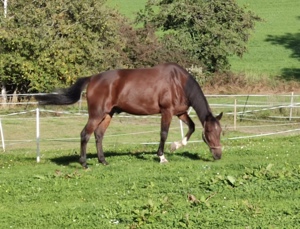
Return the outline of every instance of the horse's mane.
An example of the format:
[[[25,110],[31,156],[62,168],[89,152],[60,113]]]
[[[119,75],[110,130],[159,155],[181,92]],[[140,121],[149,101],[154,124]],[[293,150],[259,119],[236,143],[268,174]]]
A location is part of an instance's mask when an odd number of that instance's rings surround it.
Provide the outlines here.
[[[211,111],[205,96],[204,95],[202,90],[197,82],[192,75],[189,74],[188,77],[184,90],[190,104],[193,107],[197,114],[199,119],[201,122],[203,124],[207,116],[211,114]]]

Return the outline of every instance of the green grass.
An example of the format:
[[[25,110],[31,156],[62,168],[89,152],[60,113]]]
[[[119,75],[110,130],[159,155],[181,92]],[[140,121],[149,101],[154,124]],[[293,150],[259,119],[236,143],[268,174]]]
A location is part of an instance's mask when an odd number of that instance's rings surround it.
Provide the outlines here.
[[[172,155],[166,145],[166,156],[170,163],[161,166],[156,155],[157,144],[146,145],[141,143],[158,142],[160,121],[158,117],[140,118],[128,118],[116,115],[107,131],[104,142],[105,156],[110,165],[105,167],[97,163],[93,137],[88,146],[88,170],[83,170],[78,162],[79,142],[79,134],[87,120],[87,115],[59,114],[60,109],[67,109],[71,112],[78,112],[78,105],[64,107],[44,107],[57,111],[53,113],[42,111],[40,115],[41,137],[40,143],[41,155],[41,163],[36,164],[35,125],[35,116],[34,112],[12,116],[1,116],[7,147],[6,152],[0,153],[0,196],[1,200],[0,211],[0,228],[39,228],[47,226],[49,228],[76,228],[84,226],[91,228],[255,228],[281,228],[288,224],[292,229],[298,222],[295,216],[299,210],[299,164],[297,146],[299,135],[264,137],[260,139],[248,139],[231,140],[232,137],[290,129],[300,124],[293,121],[284,126],[268,123],[273,120],[239,121],[237,131],[232,130],[233,117],[225,114],[222,123],[225,134],[221,140],[225,148],[222,160],[214,163],[211,155],[204,143],[191,143]],[[247,100],[249,104],[289,102],[290,97],[252,97]],[[174,118],[170,130],[168,141],[180,140],[179,121]],[[209,97],[209,103],[233,104],[234,98],[219,98]],[[201,128],[197,119],[193,117],[197,128],[192,141],[201,139]],[[11,113],[16,107],[1,111],[1,115]],[[239,97],[239,104],[244,104],[247,97]],[[225,108],[213,108],[216,114]],[[299,111],[295,109],[293,115],[299,115]],[[87,109],[84,102],[82,110]],[[189,195],[195,196],[191,201]]]
[[[134,19],[135,17],[135,12],[136,14],[139,10],[143,9],[147,1],[148,0],[108,0],[107,2],[109,6],[110,6],[117,9],[123,14],[127,16],[131,19]]]
[[[89,170],[84,170],[77,162],[78,157],[68,150],[51,150],[44,152],[42,162],[38,164],[35,161],[35,154],[29,150],[17,150],[7,153],[1,153],[0,170],[0,196],[1,200],[0,211],[0,228],[78,228],[82,227],[93,228],[253,228],[295,228],[300,224],[299,220],[300,170],[297,148],[299,136],[239,140],[227,142],[222,161],[212,162],[210,154],[203,144],[190,144],[176,153],[166,155],[170,162],[161,166],[155,154],[156,146],[145,146],[129,145],[106,148],[106,157],[110,164],[106,166],[98,165],[95,154],[89,154]]]
[[[248,51],[242,59],[236,58],[231,58],[232,70],[236,72],[244,72],[249,75],[253,75],[258,76],[262,75],[277,76],[282,76],[283,78],[300,77],[300,70],[299,63],[300,57],[299,53],[300,47],[300,35],[299,26],[300,22],[299,5],[299,0],[280,0],[275,2],[270,0],[261,1],[257,0],[250,1],[238,0],[240,4],[245,5],[263,19],[265,21],[257,23],[255,30],[249,42]]]
[[[228,139],[232,137],[250,135],[268,130],[264,126],[268,120],[253,124],[262,126],[254,128],[244,127],[254,123],[243,121],[238,123],[238,131],[233,131],[227,127],[232,125],[232,117],[225,115],[222,124],[226,135],[221,138],[224,148],[223,159],[213,162],[211,154],[204,143],[191,143],[172,154],[166,145],[166,156],[170,163],[161,165],[156,154],[157,144],[139,144],[145,142],[157,142],[159,138],[159,119],[151,117],[146,119],[114,117],[105,137],[104,144],[105,155],[109,166],[98,165],[93,138],[88,146],[88,170],[84,170],[78,162],[79,134],[87,119],[86,116],[54,114],[50,118],[49,113],[41,112],[41,162],[36,164],[35,127],[34,114],[27,114],[14,117],[1,117],[6,139],[9,139],[6,152],[0,152],[0,228],[125,228],[296,228],[299,224],[300,167],[298,145],[300,135],[293,135],[238,139],[234,140]],[[178,120],[174,117],[168,141],[180,140],[180,136]],[[191,140],[201,140],[200,123],[193,118],[196,122],[197,129]],[[15,142],[16,139],[33,140],[30,142]],[[69,106],[70,110],[76,111],[76,107]]]
[[[262,18],[264,22],[258,22],[248,44],[248,52],[244,54],[243,58],[233,57],[230,58],[230,62],[232,66],[232,70],[237,73],[244,73],[248,76],[255,78],[263,76],[280,76],[284,79],[289,79],[293,77],[300,79],[300,69],[299,65],[300,57],[300,36],[299,25],[300,21],[299,6],[299,0],[280,0],[275,2],[271,0],[254,0],[250,1],[242,0],[238,0],[239,4],[248,6],[246,7]],[[134,13],[143,8],[146,0],[126,0],[122,1],[114,0],[109,0],[108,4],[119,9],[121,13],[125,14],[130,18],[134,18]]]

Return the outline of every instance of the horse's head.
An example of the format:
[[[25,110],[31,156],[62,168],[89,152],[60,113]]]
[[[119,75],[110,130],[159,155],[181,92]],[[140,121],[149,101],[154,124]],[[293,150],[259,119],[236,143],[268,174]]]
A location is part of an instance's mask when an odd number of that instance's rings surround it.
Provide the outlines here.
[[[203,141],[207,144],[210,149],[211,153],[212,153],[215,160],[221,159],[222,153],[222,148],[220,140],[222,129],[219,121],[222,117],[223,113],[220,113],[219,115],[215,117],[211,114],[207,116],[203,126],[204,126],[204,131],[202,135]]]

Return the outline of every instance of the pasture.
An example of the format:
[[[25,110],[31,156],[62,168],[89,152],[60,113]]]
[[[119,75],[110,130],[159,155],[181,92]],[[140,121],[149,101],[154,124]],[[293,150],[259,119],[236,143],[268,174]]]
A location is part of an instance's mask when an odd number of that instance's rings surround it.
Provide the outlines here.
[[[299,108],[293,110],[294,120],[288,121],[291,109],[279,105],[283,103],[287,106],[290,102],[289,96],[279,103],[272,98],[239,98],[237,129],[233,128],[232,104],[234,99],[210,98],[209,103],[223,103],[223,107],[213,106],[214,114],[223,110],[226,114],[221,122],[224,130],[222,141],[224,148],[223,159],[214,162],[207,147],[201,140],[202,129],[196,117],[192,117],[196,124],[196,131],[193,135],[189,144],[173,153],[169,149],[169,142],[181,139],[178,121],[174,116],[169,135],[165,154],[170,163],[161,165],[156,155],[160,122],[157,116],[143,118],[137,117],[115,116],[104,138],[104,150],[109,166],[98,165],[93,137],[88,145],[88,170],[83,169],[78,162],[79,154],[79,134],[86,122],[85,106],[78,115],[78,105],[66,107],[45,107],[54,111],[41,111],[40,118],[41,135],[39,144],[41,157],[41,163],[36,163],[35,120],[35,106],[0,109],[0,115],[6,142],[6,152],[0,151],[0,228],[131,228],[297,228],[300,223],[300,209]],[[248,3],[250,8],[266,21],[258,24],[249,44],[249,52],[241,59],[231,57],[234,72],[243,72],[254,77],[280,75],[287,78],[294,76],[299,77],[299,53],[296,48],[299,41],[299,27],[298,0],[287,1],[283,0],[275,2],[254,0]],[[120,1],[108,1],[114,7],[120,7],[121,12],[133,18],[132,12],[142,8],[145,1],[140,0]],[[267,100],[268,106],[278,106],[276,110],[265,109],[258,112],[244,112],[246,105],[265,104]],[[13,111],[24,112],[13,116],[6,116]],[[68,114],[59,112],[67,108]],[[299,96],[293,102],[299,104]],[[242,5],[247,1],[239,0]]]
[[[0,228],[78,228],[82,227],[95,228],[296,228],[299,224],[300,196],[299,131],[267,136],[246,137],[262,133],[282,131],[299,128],[298,120],[277,122],[265,112],[238,119],[237,130],[232,130],[232,115],[225,115],[222,123],[225,134],[222,138],[224,149],[223,158],[219,161],[214,161],[207,147],[201,140],[201,129],[196,117],[192,117],[196,124],[196,130],[189,144],[174,153],[170,153],[168,144],[165,151],[169,164],[160,164],[156,154],[160,122],[158,116],[144,117],[129,117],[123,114],[115,117],[108,129],[104,143],[104,150],[109,166],[98,165],[93,138],[88,145],[88,170],[83,169],[78,162],[79,134],[87,119],[84,113],[85,108],[83,103],[80,115],[78,105],[66,107],[46,107],[42,109],[55,109],[54,112],[42,111],[40,115],[41,135],[40,143],[41,155],[41,162],[36,164],[35,125],[35,115],[30,106],[26,112],[15,116],[2,116],[2,123],[7,141],[6,152],[0,152],[0,196],[1,200],[0,211]],[[174,116],[168,142],[181,139],[178,120]],[[213,109],[217,114],[221,108],[228,113],[231,109],[217,106]],[[289,111],[277,110],[270,114],[285,115]],[[209,103],[220,103],[220,99],[211,98]],[[299,117],[299,109],[294,109],[294,115]],[[295,97],[295,103],[299,103],[299,97]],[[65,114],[63,109],[68,109],[69,114]],[[242,106],[237,111],[243,111]]]
[[[248,45],[248,52],[240,59],[235,57],[231,59],[232,70],[236,72],[242,72],[253,77],[266,76],[279,76],[283,79],[300,78],[300,69],[299,65],[300,57],[300,35],[299,26],[300,22],[299,5],[299,1],[295,0],[280,0],[275,3],[269,0],[262,1],[256,0],[250,2],[245,0],[238,0],[239,3],[245,5],[263,19],[264,21],[257,24]]]
[[[232,71],[236,73],[243,73],[250,77],[256,79],[263,76],[279,76],[284,79],[294,78],[299,79],[300,75],[300,71],[299,62],[300,58],[299,47],[300,42],[299,23],[300,14],[299,13],[299,0],[280,0],[275,2],[270,0],[263,0],[265,1],[255,0],[250,1],[242,0],[236,0],[241,5],[246,5],[248,9],[249,9],[263,19],[263,21],[256,24],[255,29],[252,34],[248,46],[248,51],[244,55],[242,59],[234,56],[229,59],[232,67]],[[109,0],[108,4],[118,9],[122,13],[130,18],[134,18],[134,13],[143,8],[146,0],[125,0],[121,1],[117,0]]]

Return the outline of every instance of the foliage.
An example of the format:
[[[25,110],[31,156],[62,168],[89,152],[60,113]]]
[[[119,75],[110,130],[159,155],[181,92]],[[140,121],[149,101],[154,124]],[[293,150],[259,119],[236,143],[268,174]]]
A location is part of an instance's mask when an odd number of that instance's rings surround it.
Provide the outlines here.
[[[127,20],[116,11],[106,7],[105,0],[97,1],[66,1],[57,0],[53,1],[25,1],[11,2],[8,18],[1,18],[0,49],[0,74],[2,83],[17,89],[22,92],[27,92],[28,90],[41,92],[50,91],[55,87],[61,87],[75,81],[77,77],[109,69],[123,67],[131,67],[152,65],[161,61],[168,54],[156,38],[153,31],[146,29],[134,29]]]
[[[132,26],[124,24],[120,29],[120,34],[124,35],[122,38],[123,50],[120,51],[123,52],[125,62],[127,67],[145,67],[167,62],[175,62],[180,64],[184,66],[189,64],[192,62],[186,57],[187,55],[185,51],[180,49],[174,49],[168,46],[159,40],[156,35],[153,27],[148,26],[144,28],[133,28]]]
[[[197,0],[158,0],[154,1],[150,0],[146,5],[145,10],[140,11],[136,21],[145,25],[149,25],[153,26],[158,30],[163,31],[162,40],[172,47],[183,48],[190,57],[196,64],[201,63],[205,66],[207,70],[213,72],[228,69],[229,65],[228,57],[234,54],[241,56],[246,50],[246,44],[256,21],[261,19],[253,14],[253,13],[238,5],[235,0],[226,1],[220,0],[215,1]]]
[[[104,1],[66,1],[57,0],[53,1],[12,1],[9,5],[9,12],[8,19],[1,19],[1,67],[2,71],[0,72],[6,84],[14,84],[18,86],[29,86],[34,91],[47,91],[52,89],[54,85],[59,86],[68,83],[73,82],[77,76],[83,73],[90,73],[96,70],[98,64],[102,68],[108,68],[112,62],[117,63],[117,54],[112,52],[108,56],[102,51],[112,48],[114,44],[109,35],[116,36],[118,35],[113,33],[114,27],[110,20],[114,15],[103,8]]]
[[[228,64],[227,56],[233,53],[242,54],[245,49],[244,43],[248,40],[249,29],[253,27],[255,17],[250,13],[246,13],[233,2],[223,3],[216,1],[212,3],[193,1],[183,4],[179,1],[161,1],[154,4],[147,3],[144,13],[140,13],[137,21],[148,21],[144,27],[133,27],[129,21],[115,10],[106,6],[106,0],[64,1],[60,0],[48,1],[26,1],[10,1],[7,19],[1,16],[0,42],[0,67],[1,83],[12,89],[21,92],[51,91],[55,87],[60,87],[74,82],[78,76],[88,75],[112,68],[150,66],[158,63],[172,61],[185,66],[202,63],[212,71],[223,67]],[[158,28],[166,31],[160,40],[156,37],[156,32]],[[159,13],[155,15],[153,8],[155,4],[160,7]]]

